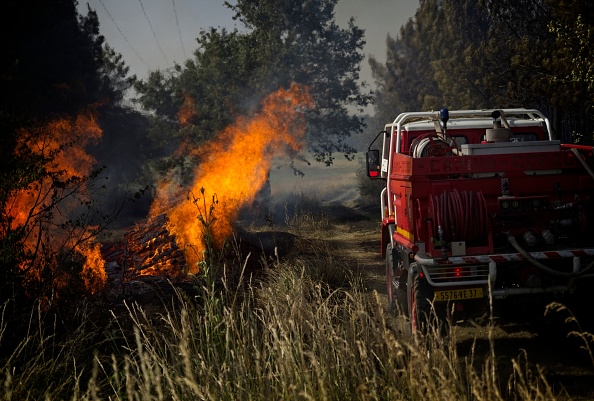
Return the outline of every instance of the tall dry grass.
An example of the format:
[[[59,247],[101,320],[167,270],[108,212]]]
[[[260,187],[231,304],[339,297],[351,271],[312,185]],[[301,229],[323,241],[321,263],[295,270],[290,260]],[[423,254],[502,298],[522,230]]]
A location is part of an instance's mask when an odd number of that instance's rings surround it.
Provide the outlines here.
[[[294,230],[321,230],[328,229],[331,224],[330,216],[324,211],[322,202],[317,195],[306,194],[302,192],[293,192],[284,196],[284,201],[275,206],[278,210],[282,205],[283,225],[290,227]]]
[[[12,355],[0,364],[0,382],[3,387],[2,400],[254,400],[498,400],[554,400],[558,397],[541,371],[532,367],[523,358],[513,361],[513,373],[509,381],[503,382],[497,371],[495,350],[492,346],[487,358],[461,357],[457,354],[455,330],[446,339],[435,331],[422,335],[407,335],[400,319],[386,312],[384,302],[376,293],[368,294],[357,274],[346,275],[338,282],[327,273],[337,269],[334,257],[271,263],[263,279],[251,282],[248,278],[233,287],[223,279],[222,287],[206,281],[197,281],[198,296],[192,298],[177,291],[178,302],[155,315],[139,304],[127,304],[127,313],[113,317],[104,339],[112,345],[109,353],[83,346],[93,334],[81,329],[55,343],[53,335],[37,329],[32,318],[30,333]],[[321,240],[309,245],[321,255],[329,251]],[[0,338],[6,327],[3,319],[0,326]]]

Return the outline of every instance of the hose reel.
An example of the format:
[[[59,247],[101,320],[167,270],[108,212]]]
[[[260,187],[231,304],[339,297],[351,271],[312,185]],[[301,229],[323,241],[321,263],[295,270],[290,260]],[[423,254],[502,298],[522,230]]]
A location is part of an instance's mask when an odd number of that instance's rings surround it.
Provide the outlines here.
[[[450,156],[459,154],[457,143],[444,132],[438,131],[439,125],[435,120],[436,126],[436,132],[428,133],[416,137],[412,142],[409,149],[409,153],[413,158],[428,157]]]
[[[444,242],[460,241],[464,241],[472,243],[479,243],[487,239],[488,231],[488,219],[486,202],[482,192],[462,191],[453,190],[449,192],[444,192],[440,195],[430,195],[428,204],[429,210],[429,216],[432,221],[431,236],[436,239],[439,239],[443,246]]]

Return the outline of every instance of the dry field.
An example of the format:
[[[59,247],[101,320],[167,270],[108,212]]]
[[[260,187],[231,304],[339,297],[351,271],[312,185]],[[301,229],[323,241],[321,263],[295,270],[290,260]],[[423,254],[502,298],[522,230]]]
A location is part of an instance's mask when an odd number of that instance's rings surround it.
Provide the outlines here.
[[[540,372],[556,392],[562,394],[565,390],[572,399],[583,400],[594,400],[594,359],[585,345],[590,337],[585,337],[580,333],[594,333],[594,298],[587,292],[577,299],[550,299],[539,302],[517,301],[507,301],[496,304],[491,314],[487,305],[482,313],[459,317],[453,324],[452,335],[455,339],[458,353],[461,360],[472,357],[475,364],[481,364],[494,350],[496,357],[496,365],[502,382],[506,382],[514,370],[514,364],[521,363]],[[361,161],[338,160],[335,167],[328,168],[317,165],[308,166],[305,177],[291,177],[286,170],[279,170],[271,176],[273,184],[273,195],[282,196],[283,191],[296,190],[316,195],[327,219],[338,222],[322,232],[301,230],[300,235],[317,242],[324,241],[329,252],[360,276],[368,293],[377,296],[387,305],[384,261],[380,255],[379,235],[380,229],[379,212],[371,208],[364,211],[358,210],[357,192],[350,190],[356,188],[356,171]],[[394,317],[395,325],[405,337],[410,334],[402,317]],[[558,302],[560,307],[546,309],[553,302]]]
[[[567,311],[544,313],[544,305],[506,305],[496,308],[494,314],[456,320],[448,337],[435,333],[417,337],[408,331],[406,318],[388,313],[384,277],[384,264],[379,251],[379,222],[375,211],[357,206],[357,200],[327,185],[314,195],[297,193],[281,196],[276,218],[241,223],[224,252],[201,265],[201,274],[170,284],[166,277],[140,276],[119,281],[120,286],[76,305],[46,325],[47,316],[35,313],[25,317],[27,331],[11,353],[0,360],[0,381],[4,390],[3,400],[214,400],[421,400],[425,401],[594,400],[594,361],[590,353],[592,321],[588,306],[579,308],[576,315],[582,327],[566,322]],[[6,304],[0,314],[0,345],[11,337],[4,314],[8,309]],[[351,178],[335,177],[336,186],[355,181]],[[578,336],[567,336],[574,329]]]
[[[461,317],[453,323],[452,335],[455,339],[458,355],[462,364],[470,357],[477,366],[483,363],[493,350],[496,357],[496,367],[502,382],[507,382],[514,369],[514,364],[521,364],[542,374],[556,393],[565,393],[573,400],[594,400],[594,360],[584,345],[587,339],[569,333],[574,331],[594,333],[594,320],[591,307],[592,302],[585,296],[578,300],[561,299],[549,301],[560,303],[559,310],[551,309],[545,314],[549,300],[535,303],[509,301],[494,306],[492,325],[487,306],[484,313]],[[380,224],[375,220],[373,215],[368,220],[349,222],[338,225],[327,232],[327,239],[331,248],[336,250],[336,255],[360,274],[364,281],[364,286],[370,294],[377,293],[387,306],[384,262],[380,256],[379,235]],[[394,317],[403,336],[410,335],[403,317]],[[573,315],[578,323],[568,321]]]

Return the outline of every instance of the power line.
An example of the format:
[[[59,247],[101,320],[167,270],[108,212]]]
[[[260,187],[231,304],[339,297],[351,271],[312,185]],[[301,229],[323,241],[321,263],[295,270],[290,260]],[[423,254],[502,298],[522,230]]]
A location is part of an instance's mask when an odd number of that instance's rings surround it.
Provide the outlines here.
[[[144,15],[148,23],[153,35],[157,45],[163,57],[167,64],[169,64],[169,62],[162,48],[161,47],[156,34],[150,21],[150,20],[147,15],[143,5],[142,0],[139,0],[140,5],[142,9]]]
[[[115,20],[109,12],[106,7],[102,0],[99,0],[99,2],[102,6],[108,16],[114,24],[126,42],[142,63],[146,66],[147,70],[151,70],[148,64],[140,55],[136,50],[131,44],[116,22]]]
[[[184,59],[187,59],[186,52],[183,42],[181,34],[181,30],[179,22],[178,17],[176,10],[175,2],[176,1],[172,0],[173,9],[175,17],[176,24],[178,29],[178,35],[182,49],[183,53]]]

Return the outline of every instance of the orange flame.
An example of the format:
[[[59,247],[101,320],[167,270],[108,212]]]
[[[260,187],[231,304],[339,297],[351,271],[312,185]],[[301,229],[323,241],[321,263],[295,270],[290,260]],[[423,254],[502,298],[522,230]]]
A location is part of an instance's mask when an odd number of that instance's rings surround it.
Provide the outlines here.
[[[56,175],[65,183],[74,182],[81,183],[75,196],[69,196],[65,193],[56,195],[57,187],[51,176],[43,173],[38,180],[27,187],[12,193],[6,204],[6,212],[11,217],[10,226],[11,231],[23,226],[27,234],[24,240],[25,252],[34,256],[41,243],[45,253],[51,256],[42,261],[39,257],[26,266],[21,266],[22,271],[27,271],[28,277],[26,281],[35,282],[41,278],[41,269],[51,268],[55,287],[66,285],[66,281],[56,265],[56,254],[71,249],[85,259],[82,276],[88,291],[95,292],[101,289],[107,280],[98,244],[94,245],[90,239],[83,245],[78,244],[81,237],[88,234],[77,228],[64,233],[54,227],[60,227],[68,221],[70,211],[74,210],[89,197],[84,190],[83,181],[76,181],[91,173],[95,160],[83,150],[88,144],[101,138],[102,133],[93,114],[89,112],[78,115],[76,118],[54,120],[43,126],[31,130],[23,129],[19,131],[19,150],[27,149],[33,154],[47,158],[44,168],[47,173]],[[40,217],[47,208],[55,211],[50,222],[41,221]]]
[[[71,177],[80,177],[90,172],[95,160],[83,150],[86,145],[101,138],[102,132],[98,126],[93,115],[89,113],[77,116],[74,120],[62,119],[52,121],[42,127],[31,130],[21,129],[18,134],[19,138],[19,147],[25,147],[35,154],[50,158],[51,163],[43,167],[50,173],[62,171],[64,179]],[[29,189],[15,192],[8,203],[10,212],[13,218],[11,229],[26,224],[30,214],[34,214],[43,208],[47,206],[47,202],[40,201],[39,195],[46,196],[51,184],[50,179],[46,178],[45,182],[40,182],[36,187],[37,191]]]
[[[86,289],[92,293],[95,293],[103,289],[107,281],[107,275],[104,268],[105,266],[105,262],[101,254],[101,248],[99,243],[89,244],[85,243],[85,244],[76,248],[81,253],[85,259],[81,274]]]
[[[192,118],[193,118],[197,115],[196,110],[196,101],[191,95],[187,94],[184,97],[184,101],[177,114],[178,119],[179,123],[182,127],[187,126]]]
[[[305,136],[305,122],[299,108],[311,107],[312,101],[306,89],[293,84],[288,91],[282,89],[270,95],[263,101],[261,111],[250,119],[240,117],[213,140],[196,151],[203,161],[196,170],[193,184],[185,200],[174,204],[167,212],[169,220],[167,229],[174,235],[179,246],[184,249],[191,272],[196,273],[198,269],[198,263],[204,259],[205,245],[205,235],[211,236],[210,240],[215,247],[220,247],[225,239],[232,233],[232,224],[236,219],[241,207],[251,204],[259,191],[266,182],[273,159],[290,152],[298,152],[303,148]],[[152,214],[156,214],[163,205],[170,205],[175,202],[171,183],[161,183],[158,188],[157,197],[152,209]]]

